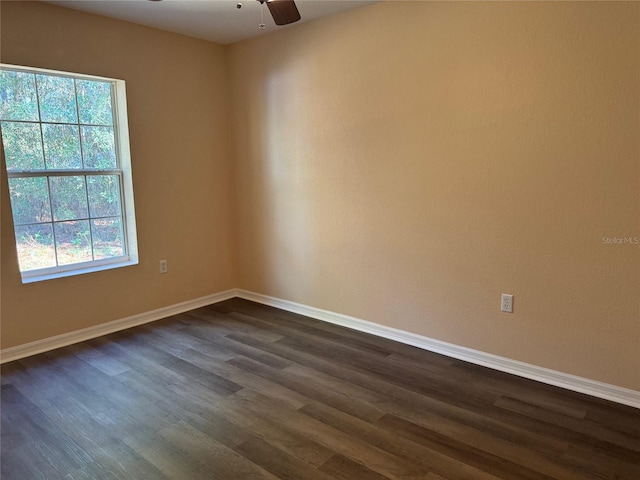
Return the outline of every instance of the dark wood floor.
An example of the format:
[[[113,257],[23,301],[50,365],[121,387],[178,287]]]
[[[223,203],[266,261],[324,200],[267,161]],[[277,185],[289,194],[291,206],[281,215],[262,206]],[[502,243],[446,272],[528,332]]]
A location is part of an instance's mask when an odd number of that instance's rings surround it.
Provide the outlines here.
[[[461,362],[418,349],[238,299],[233,300],[2,366],[1,479],[207,479],[372,480],[395,479],[640,479],[640,411]]]

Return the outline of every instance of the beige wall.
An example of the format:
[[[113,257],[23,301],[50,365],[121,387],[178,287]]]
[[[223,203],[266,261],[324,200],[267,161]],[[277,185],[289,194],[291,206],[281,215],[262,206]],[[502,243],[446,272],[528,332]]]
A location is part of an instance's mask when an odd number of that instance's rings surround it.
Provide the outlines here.
[[[640,245],[603,245],[602,237],[640,236],[640,3],[395,2],[379,4],[231,46],[231,57],[239,228],[239,285],[246,289],[353,316],[487,352],[640,391]],[[500,293],[515,294],[515,313],[499,313]]]
[[[640,236],[640,3],[383,3],[292,28],[227,48],[135,25],[40,4],[1,3],[1,61],[126,79],[141,262],[139,266],[28,285],[20,285],[5,182],[2,178],[2,272],[1,279],[2,349],[238,286],[553,369],[640,390],[640,245],[603,245],[602,237]],[[515,314],[497,311],[501,292],[515,294]],[[170,274],[158,275],[157,261],[168,258]],[[226,146],[233,131],[236,151]],[[231,104],[227,74],[231,73]]]
[[[127,23],[47,5],[2,1],[1,6],[1,33],[0,56],[2,62],[119,78],[126,80],[140,261],[138,266],[25,285],[21,285],[16,259],[6,181],[2,179],[2,264],[1,281],[2,349],[140,313],[235,287],[234,244],[231,234],[231,160],[229,144],[228,67],[224,48],[214,44]],[[159,259],[168,259],[169,274],[158,274]]]

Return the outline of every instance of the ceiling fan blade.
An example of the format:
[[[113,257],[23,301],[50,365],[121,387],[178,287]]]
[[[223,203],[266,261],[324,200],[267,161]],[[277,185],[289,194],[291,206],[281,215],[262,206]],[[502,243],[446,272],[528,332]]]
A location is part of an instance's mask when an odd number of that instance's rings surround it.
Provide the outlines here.
[[[267,0],[267,5],[276,25],[285,25],[296,22],[301,19],[301,17],[294,0]]]

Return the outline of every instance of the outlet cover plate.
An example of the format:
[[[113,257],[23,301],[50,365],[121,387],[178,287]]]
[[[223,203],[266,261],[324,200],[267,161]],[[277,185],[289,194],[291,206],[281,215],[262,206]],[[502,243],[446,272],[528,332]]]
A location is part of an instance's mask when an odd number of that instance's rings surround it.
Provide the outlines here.
[[[502,294],[501,297],[501,310],[502,312],[513,313],[513,295],[509,294]]]

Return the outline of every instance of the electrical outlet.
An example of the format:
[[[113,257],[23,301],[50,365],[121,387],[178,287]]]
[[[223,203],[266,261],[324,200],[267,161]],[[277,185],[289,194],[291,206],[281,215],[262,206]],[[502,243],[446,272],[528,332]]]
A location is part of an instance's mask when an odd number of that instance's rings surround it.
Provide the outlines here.
[[[502,294],[501,297],[501,310],[502,312],[513,313],[513,295],[509,294]]]
[[[167,260],[160,260],[159,265],[159,271],[162,275],[162,273],[167,273],[168,271],[168,269]]]

